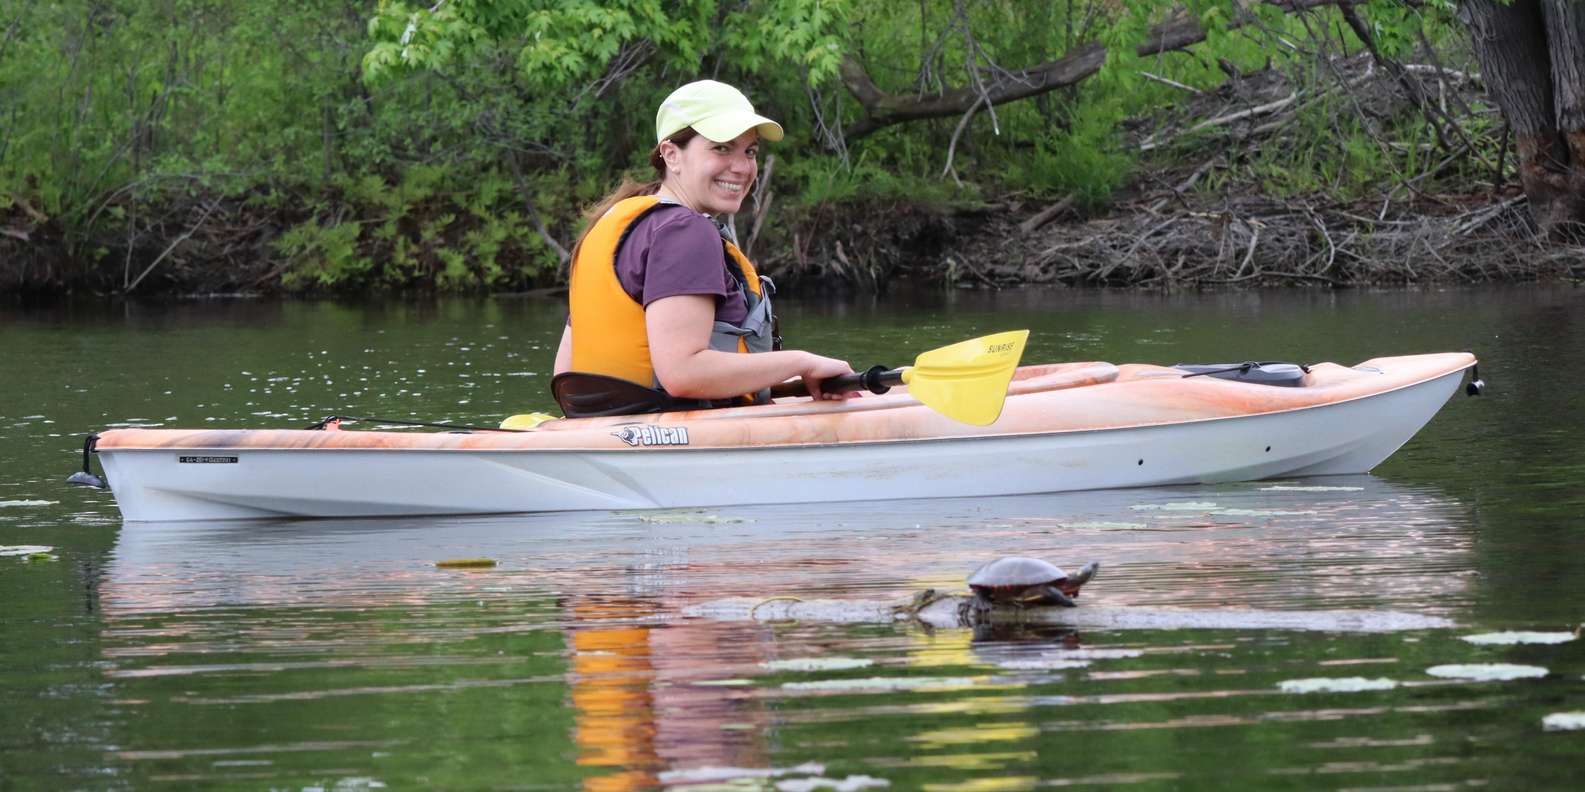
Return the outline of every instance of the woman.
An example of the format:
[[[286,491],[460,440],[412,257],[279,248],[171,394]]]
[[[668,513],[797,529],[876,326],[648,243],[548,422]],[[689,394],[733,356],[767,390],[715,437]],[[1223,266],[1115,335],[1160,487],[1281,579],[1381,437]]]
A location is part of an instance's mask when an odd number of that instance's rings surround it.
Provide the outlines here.
[[[712,218],[738,212],[756,176],[759,140],[780,140],[784,135],[779,124],[755,113],[747,98],[733,87],[706,79],[677,88],[662,104],[657,115],[657,145],[649,158],[658,178],[643,184],[627,181],[589,212],[594,221],[574,247],[569,296],[570,318],[556,355],[555,372],[606,375],[662,390],[673,397],[715,402],[732,399],[766,400],[770,386],[793,377],[803,377],[815,398],[844,398],[843,394],[820,393],[818,381],[852,371],[846,362],[801,351],[777,349],[769,296],[753,266]]]

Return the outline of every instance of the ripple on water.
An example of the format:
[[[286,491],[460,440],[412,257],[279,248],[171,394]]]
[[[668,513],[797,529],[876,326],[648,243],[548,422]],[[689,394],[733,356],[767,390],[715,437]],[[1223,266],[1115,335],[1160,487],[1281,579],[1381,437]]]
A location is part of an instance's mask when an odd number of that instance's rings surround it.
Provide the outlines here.
[[[1579,636],[1570,632],[1548,632],[1508,631],[1462,636],[1462,640],[1473,644],[1482,645],[1555,644],[1559,644],[1575,640]]]
[[[1385,690],[1396,688],[1399,682],[1388,678],[1366,678],[1357,676],[1336,678],[1311,678],[1280,681],[1277,686],[1283,692],[1304,694],[1309,693],[1340,693]]]
[[[1547,668],[1536,666],[1498,663],[1488,664],[1448,664],[1434,666],[1426,669],[1427,674],[1438,677],[1476,681],[1508,681],[1520,679],[1545,677],[1548,673]]]
[[[1546,715],[1542,720],[1543,729],[1549,731],[1564,731],[1585,730],[1585,712],[1561,712]]]

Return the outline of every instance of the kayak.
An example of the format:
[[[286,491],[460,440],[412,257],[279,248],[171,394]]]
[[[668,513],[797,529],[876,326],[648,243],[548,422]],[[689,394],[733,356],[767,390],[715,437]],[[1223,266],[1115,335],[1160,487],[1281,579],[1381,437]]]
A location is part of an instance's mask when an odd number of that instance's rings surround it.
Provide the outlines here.
[[[1373,358],[1356,366],[1316,363],[1284,385],[1162,365],[1080,362],[1016,367],[994,422],[980,427],[949,418],[900,388],[838,402],[789,397],[756,406],[549,420],[528,431],[427,432],[341,429],[333,422],[320,429],[114,429],[91,441],[125,520],[146,521],[471,514],[724,506],[938,497],[995,496],[1369,472],[1412,438],[1454,393],[1477,359],[1467,352]]]

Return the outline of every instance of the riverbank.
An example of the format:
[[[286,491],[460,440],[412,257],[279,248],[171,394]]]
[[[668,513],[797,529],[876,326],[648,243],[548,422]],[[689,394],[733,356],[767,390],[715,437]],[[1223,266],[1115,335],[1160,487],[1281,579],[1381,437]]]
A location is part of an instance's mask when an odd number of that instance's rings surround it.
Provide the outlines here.
[[[880,291],[899,279],[941,288],[1012,288],[1031,284],[1155,288],[1295,285],[1317,287],[1544,281],[1585,278],[1585,247],[1549,242],[1533,232],[1522,193],[1515,189],[1495,195],[1421,195],[1401,206],[1385,202],[1340,203],[1325,196],[1279,199],[1258,195],[1211,195],[1170,188],[1141,192],[1105,212],[1085,212],[1066,199],[1053,200],[1014,194],[992,201],[953,207],[891,200],[822,207],[757,241],[755,259],[782,287],[811,292]],[[279,221],[250,212],[241,200],[228,207],[230,224],[160,242],[160,252],[107,262],[83,260],[49,223],[20,227],[15,209],[6,220],[21,231],[0,242],[0,289],[40,296],[70,293],[120,294],[130,282],[141,293],[175,295],[346,291],[282,281],[295,262],[277,251]],[[553,288],[564,282],[560,274],[531,267],[497,289],[511,291]],[[436,291],[434,284],[352,282],[346,288],[382,291]]]

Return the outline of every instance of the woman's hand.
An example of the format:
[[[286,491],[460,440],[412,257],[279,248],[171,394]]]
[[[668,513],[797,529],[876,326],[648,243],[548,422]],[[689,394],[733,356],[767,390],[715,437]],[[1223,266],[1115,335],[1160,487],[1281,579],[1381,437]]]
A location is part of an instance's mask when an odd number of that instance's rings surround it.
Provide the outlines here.
[[[851,366],[845,361],[804,352],[805,361],[800,374],[812,398],[819,400],[841,400],[859,395],[859,391],[850,391],[833,393],[823,392],[820,387],[822,381],[831,378],[853,373]]]

